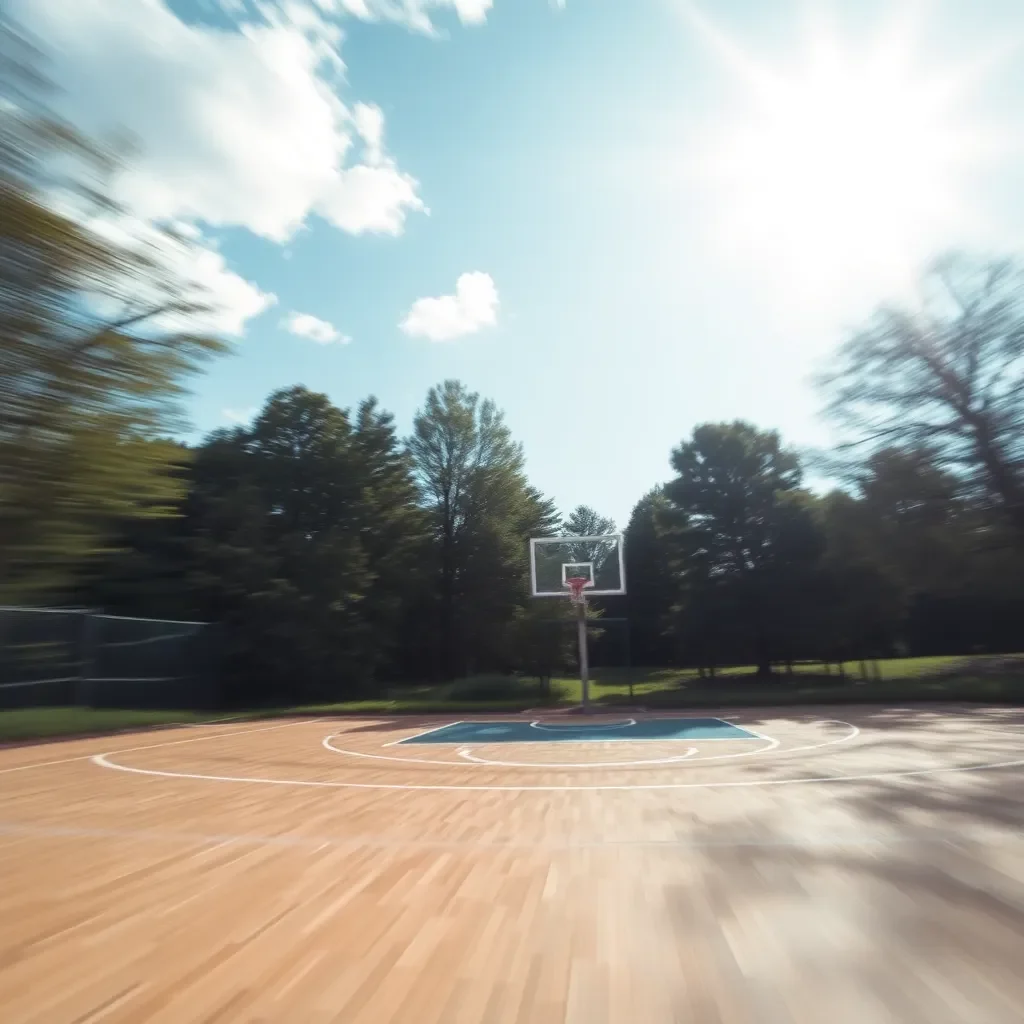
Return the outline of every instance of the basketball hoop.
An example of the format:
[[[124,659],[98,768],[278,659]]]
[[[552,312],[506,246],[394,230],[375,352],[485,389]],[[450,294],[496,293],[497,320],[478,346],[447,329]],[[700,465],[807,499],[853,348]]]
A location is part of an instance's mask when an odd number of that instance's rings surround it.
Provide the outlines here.
[[[585,603],[584,589],[592,582],[588,577],[571,577],[564,581],[565,585],[570,589],[570,599],[575,604],[581,604]]]

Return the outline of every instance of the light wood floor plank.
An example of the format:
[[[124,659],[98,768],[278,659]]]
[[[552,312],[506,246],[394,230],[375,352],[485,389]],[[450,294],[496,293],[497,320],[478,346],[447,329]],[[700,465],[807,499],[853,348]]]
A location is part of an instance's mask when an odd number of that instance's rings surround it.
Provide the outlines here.
[[[1024,1015],[1024,713],[1011,709],[933,707],[918,709],[795,709],[734,712],[767,741],[477,744],[473,755],[515,766],[470,763],[452,745],[388,744],[441,722],[430,720],[342,720],[231,724],[0,750],[0,1020],[5,1024],[244,1022],[248,1024],[712,1024],[854,1024],[890,1020],[915,1024],[1019,1024]],[[659,765],[682,747],[698,748],[687,761]]]

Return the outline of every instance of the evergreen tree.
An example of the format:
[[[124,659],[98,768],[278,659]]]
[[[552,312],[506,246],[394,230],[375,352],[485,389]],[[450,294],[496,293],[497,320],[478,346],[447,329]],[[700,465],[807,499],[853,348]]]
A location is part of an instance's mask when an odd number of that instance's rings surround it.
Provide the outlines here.
[[[791,657],[792,606],[782,615],[782,600],[798,601],[801,581],[819,557],[821,544],[807,502],[799,491],[801,476],[798,458],[782,447],[778,434],[739,421],[727,424],[704,424],[672,453],[672,464],[678,476],[664,487],[670,506],[665,517],[667,538],[683,596],[682,612],[688,628],[691,649],[695,647],[700,661],[711,668],[724,649],[755,659],[759,675],[770,675],[772,660]]]
[[[238,666],[272,690],[287,680],[293,695],[334,697],[367,689],[399,659],[410,592],[417,584],[417,566],[423,560],[426,529],[407,457],[395,433],[390,415],[381,411],[372,398],[363,403],[353,417],[321,395],[298,387],[274,393],[250,428],[214,434],[198,453],[189,513],[192,523],[198,588],[211,618],[230,624]]]
[[[494,665],[502,659],[508,634],[506,626],[526,598],[528,537],[554,532],[558,513],[526,482],[522,447],[513,441],[500,409],[451,379],[430,390],[423,408],[416,415],[409,447],[415,466],[423,505],[430,516],[434,541],[435,591],[428,613],[438,629],[433,662],[437,675],[452,676]]]

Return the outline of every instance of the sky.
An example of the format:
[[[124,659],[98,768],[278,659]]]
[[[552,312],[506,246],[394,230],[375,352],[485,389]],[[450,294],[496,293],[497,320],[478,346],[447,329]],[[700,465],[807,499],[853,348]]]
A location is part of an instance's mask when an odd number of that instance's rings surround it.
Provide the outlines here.
[[[218,302],[209,327],[229,339],[233,350],[197,379],[188,405],[195,436],[251,418],[273,390],[302,383],[347,408],[375,394],[406,435],[430,385],[452,377],[499,404],[526,453],[530,481],[566,511],[583,502],[623,524],[642,493],[671,477],[670,453],[701,421],[746,419],[799,447],[829,443],[812,379],[838,343],[883,300],[912,297],[912,283],[925,262],[951,247],[1014,254],[1024,231],[1024,152],[1017,137],[1024,107],[1024,6],[1013,0],[534,0],[35,0],[8,0],[7,7],[48,49],[66,113],[90,133],[130,132],[134,153],[116,187],[139,221],[172,223],[195,239],[194,272]]]

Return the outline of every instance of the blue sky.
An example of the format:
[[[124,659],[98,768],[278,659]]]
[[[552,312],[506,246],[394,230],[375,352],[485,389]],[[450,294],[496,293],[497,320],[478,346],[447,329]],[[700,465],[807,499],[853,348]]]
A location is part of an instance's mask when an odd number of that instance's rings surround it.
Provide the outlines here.
[[[403,434],[429,386],[451,376],[497,401],[526,451],[531,480],[565,510],[585,502],[623,523],[641,493],[669,476],[668,453],[700,421],[743,417],[807,446],[828,440],[808,378],[843,335],[883,297],[904,293],[919,263],[949,245],[1016,250],[1024,223],[1016,129],[1024,108],[1024,8],[1015,0],[832,0],[707,0],[701,5],[667,0],[304,0],[42,0],[13,0],[15,12],[49,44],[73,115],[94,130],[125,124],[139,137],[138,166],[125,176],[124,196],[142,218],[172,219],[196,234],[205,256],[198,270],[228,310],[217,326],[232,337],[236,351],[198,381],[189,411],[199,432],[248,416],[274,388],[302,383],[349,407],[371,392],[395,414]]]

